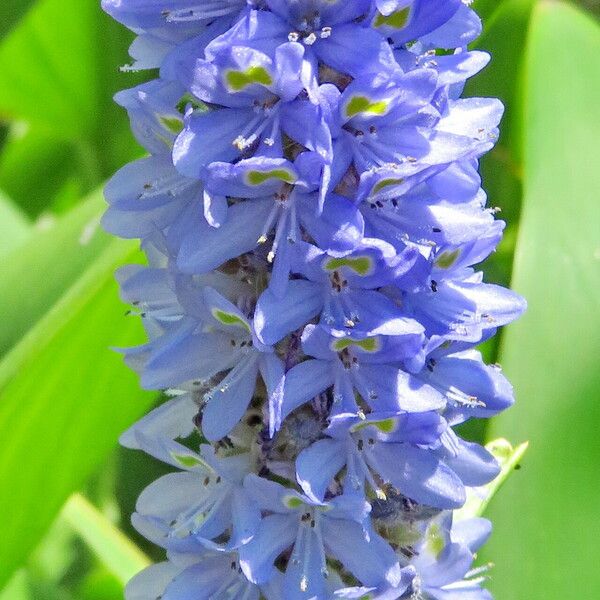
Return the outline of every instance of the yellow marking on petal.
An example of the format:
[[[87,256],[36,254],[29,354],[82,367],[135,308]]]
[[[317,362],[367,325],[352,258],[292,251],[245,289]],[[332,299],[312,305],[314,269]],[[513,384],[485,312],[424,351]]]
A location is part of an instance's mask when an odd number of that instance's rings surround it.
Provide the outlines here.
[[[361,340],[357,340],[350,338],[344,338],[336,341],[333,345],[334,350],[338,351],[342,351],[347,348],[351,346],[355,346],[359,347],[367,352],[376,352],[380,346],[378,337],[369,337]]]
[[[426,535],[426,542],[429,549],[433,555],[437,558],[443,550],[445,546],[445,541],[441,531],[437,524],[432,524],[429,528]]]
[[[161,123],[166,129],[175,134],[179,134],[183,129],[183,123],[181,119],[175,117],[167,116],[158,116]]]
[[[368,113],[376,115],[384,115],[388,106],[388,102],[382,100],[373,102],[366,96],[355,96],[347,103],[345,111],[348,118],[351,118],[361,113]]]
[[[396,428],[396,421],[392,418],[385,419],[376,421],[369,421],[364,423],[360,423],[355,425],[351,428],[352,432],[356,432],[366,428],[372,426],[378,429],[383,433],[392,433]]]
[[[408,20],[410,12],[410,6],[386,16],[380,13],[375,17],[373,24],[376,28],[384,26],[396,29],[402,29],[406,24]]]
[[[268,86],[272,84],[273,82],[272,78],[268,71],[262,66],[253,66],[244,71],[227,71],[225,76],[228,85],[230,89],[237,92],[242,90],[248,86],[254,84],[258,84]]]
[[[214,317],[220,322],[225,325],[230,326],[238,326],[250,331],[248,323],[235,314],[229,313],[216,308],[211,311]]]
[[[304,502],[299,498],[295,496],[285,496],[283,499],[283,504],[289,508],[295,509],[299,508],[304,505]]]
[[[206,468],[212,470],[206,462],[197,456],[186,454],[179,454],[174,452],[170,452],[171,457],[178,463],[186,468],[192,468],[197,466],[201,466]]]
[[[297,179],[296,175],[291,171],[284,169],[275,169],[268,171],[260,171],[256,170],[250,171],[246,174],[247,183],[251,185],[259,185],[271,179],[277,179],[290,184],[294,183]]]
[[[386,419],[372,422],[372,425],[379,429],[383,433],[391,433],[395,430],[396,426],[396,422],[393,418]]]
[[[199,527],[201,525],[206,521],[209,513],[200,513],[196,515],[195,515],[193,520],[194,524],[195,525]],[[188,536],[183,536],[186,537]]]
[[[372,265],[372,260],[368,257],[359,257],[355,258],[336,258],[328,260],[325,264],[325,270],[334,271],[344,266],[349,268],[358,274],[364,276],[370,273]]]
[[[371,195],[375,194],[388,187],[400,185],[405,181],[401,178],[387,178],[381,180],[374,186],[372,190]]]
[[[457,259],[460,255],[460,248],[450,252],[444,252],[437,258],[434,265],[440,268],[447,269],[451,267],[455,263]]]

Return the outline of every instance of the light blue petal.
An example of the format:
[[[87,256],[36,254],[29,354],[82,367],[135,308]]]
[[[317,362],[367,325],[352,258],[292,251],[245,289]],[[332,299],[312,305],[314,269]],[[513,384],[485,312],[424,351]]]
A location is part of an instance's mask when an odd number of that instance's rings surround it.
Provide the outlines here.
[[[298,525],[296,516],[275,514],[265,517],[262,521],[254,538],[247,544],[241,547],[239,551],[242,570],[248,579],[253,582],[262,584],[268,582],[275,572],[274,562],[278,555],[290,546],[294,541]]]
[[[139,431],[150,437],[184,438],[190,435],[194,428],[193,419],[198,411],[198,407],[190,394],[183,394],[162,404],[138,421],[121,435],[119,441],[122,446],[133,449],[139,449],[139,442],[135,433]]]
[[[249,542],[255,534],[258,528],[261,517],[260,511],[257,505],[250,499],[245,491],[242,487],[237,487],[232,493],[232,511],[233,535],[227,547],[234,549]]]
[[[511,406],[514,402],[513,388],[498,367],[483,364],[480,354],[456,354],[440,358],[436,363],[431,373],[426,368],[418,377],[427,384],[427,388],[433,386],[453,404],[457,405],[456,410],[470,416],[489,417]],[[460,398],[464,398],[465,406],[460,406]]]
[[[466,545],[472,553],[477,552],[482,545],[487,541],[492,532],[492,525],[489,520],[482,518],[473,518],[452,523],[451,535],[452,541]]]
[[[307,281],[295,280],[289,282],[284,296],[279,298],[269,289],[265,290],[258,299],[254,316],[254,324],[257,335],[262,342],[268,345],[274,345],[286,335],[304,325],[318,315],[323,305],[323,298],[322,285]]]
[[[230,372],[225,379],[207,394],[207,402],[203,411],[202,424],[202,432],[209,441],[216,441],[227,435],[239,422],[246,411],[254,393],[258,371],[258,353],[254,353],[237,364]]]
[[[323,63],[343,73],[347,73],[355,77],[365,74],[389,71],[394,71],[397,67],[390,45],[380,34],[373,30],[354,24],[347,24],[335,25],[335,35],[315,45],[315,52]],[[356,44],[359,39],[361,44]]]
[[[447,543],[441,552],[436,558],[435,562],[419,570],[425,585],[427,588],[439,588],[462,580],[471,567],[474,558],[470,551],[464,546],[454,543]],[[415,567],[419,569],[419,563],[421,556],[416,561]]]
[[[445,397],[439,391],[400,369],[389,365],[381,365],[361,364],[359,370],[353,375],[356,385],[364,399],[377,411],[389,411],[424,412],[443,408],[446,404]]]
[[[392,584],[398,584],[401,580],[402,574],[394,552],[387,542],[373,531],[368,542],[366,539],[362,526],[352,521],[346,521],[325,518],[321,520],[324,539],[326,546],[333,556],[342,562],[345,568],[355,575],[363,585],[376,586],[386,581]]]
[[[304,201],[300,206],[300,217],[304,227],[322,249],[335,256],[342,256],[354,250],[362,240],[364,232],[364,220],[361,214],[351,201],[340,196],[330,194],[326,200],[321,215],[317,210],[317,196],[304,196]]]
[[[207,286],[203,288],[203,292],[205,303],[210,313],[211,324],[225,333],[230,333],[235,332],[236,335],[250,336],[251,328],[251,324],[247,318],[238,307],[213,288]]]
[[[298,557],[290,560],[287,567],[284,580],[285,598],[291,600],[313,600],[327,597],[325,577],[323,571],[325,566],[322,561],[324,554],[324,549],[321,541],[313,528],[304,526],[302,531],[298,535],[293,550],[292,557]]]
[[[284,395],[281,418],[283,419],[289,415],[292,411],[310,400],[325,390],[333,384],[333,375],[330,361],[309,360],[297,365],[287,372],[284,390]]]
[[[173,161],[178,171],[183,175],[197,179],[202,177],[207,166],[211,163],[217,161],[230,161],[239,156],[240,152],[234,147],[233,142],[243,130],[244,126],[254,118],[255,114],[252,109],[242,109],[224,108],[201,113],[193,114],[186,118],[186,126],[176,139],[173,150]]]
[[[316,442],[301,452],[296,461],[297,480],[306,494],[317,502],[322,502],[328,487],[332,483],[333,479],[346,463],[346,453],[344,443],[331,439],[323,439]]]
[[[477,584],[471,583],[473,584],[466,584],[458,588],[448,589],[427,589],[426,592],[433,600],[493,600],[491,593],[487,590],[480,588]]]
[[[128,582],[124,592],[125,600],[154,600],[163,593],[168,584],[170,584],[172,580],[183,569],[169,562],[162,562],[148,567],[139,573]]]
[[[479,36],[482,30],[482,22],[478,15],[469,6],[462,4],[457,11],[446,23],[422,38],[423,43],[431,45],[438,48],[446,48],[465,47]]]
[[[406,27],[402,29],[399,33],[393,32],[393,39],[398,43],[403,43],[415,40],[420,37],[438,28],[450,19],[457,11],[461,4],[461,0],[444,0],[444,2],[439,2],[439,0],[415,0],[410,15],[410,19]]]
[[[203,198],[204,200],[204,216],[208,224],[214,227],[218,227],[222,225],[227,217],[228,205],[225,195],[211,194],[205,190]]]
[[[188,381],[198,379],[204,379],[231,366],[238,357],[238,351],[233,351],[226,335],[218,333],[211,334],[189,334],[173,340],[169,343],[165,344],[152,354],[142,375],[141,384],[146,389],[158,389],[176,387]]]
[[[389,482],[402,493],[412,499],[425,505],[443,509],[458,508],[464,504],[466,498],[464,486],[456,474],[439,460],[431,451],[406,444],[376,443],[374,447],[365,451],[365,456],[371,468],[379,474],[384,480]]]
[[[254,474],[248,474],[244,481],[244,488],[248,494],[258,505],[262,509],[269,512],[285,514],[291,513],[299,509],[296,507],[290,507],[286,501],[287,497],[293,497],[303,502],[305,501],[301,495],[293,489],[287,488],[276,482],[258,476]]]
[[[260,372],[266,387],[269,407],[269,429],[271,438],[281,425],[281,414],[283,402],[285,378],[283,361],[274,353],[263,353],[260,358]]]
[[[199,563],[185,569],[167,588],[162,600],[210,600],[214,598],[244,597],[250,600],[258,600],[260,593],[259,588],[248,583],[236,570],[231,568],[231,563],[236,560],[234,555],[224,553],[207,557]]]
[[[481,486],[486,484],[493,480],[500,472],[500,467],[493,455],[484,448],[478,444],[461,440],[457,437],[459,444],[458,456],[454,457],[445,457],[444,462],[458,475],[465,485],[470,486]]]
[[[265,199],[241,202],[229,208],[227,219],[219,228],[215,228],[206,223],[199,230],[195,230],[183,240],[177,260],[178,267],[185,273],[205,273],[219,267],[228,260],[235,258],[255,248],[273,204],[271,199]]]
[[[144,431],[136,431],[136,438],[139,448],[155,458],[180,469],[195,472],[204,477],[213,473],[213,468],[197,453],[177,441],[164,437],[155,437],[150,435],[146,435]]]

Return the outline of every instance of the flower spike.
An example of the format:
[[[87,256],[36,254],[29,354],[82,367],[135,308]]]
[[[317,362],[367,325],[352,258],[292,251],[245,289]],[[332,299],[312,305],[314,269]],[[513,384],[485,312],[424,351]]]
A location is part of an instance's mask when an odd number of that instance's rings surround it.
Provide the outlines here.
[[[143,317],[148,339],[142,346],[123,350],[127,363],[139,373],[143,388],[167,391],[172,398],[123,433],[122,445],[142,450],[177,470],[148,485],[138,500],[133,522],[139,532],[167,551],[167,560],[137,575],[126,588],[127,600],[282,600],[492,598],[483,587],[485,568],[472,567],[476,551],[490,534],[490,523],[477,517],[458,521],[456,510],[501,472],[492,453],[460,438],[454,427],[470,419],[491,417],[513,404],[512,388],[497,366],[485,365],[475,347],[525,311],[525,301],[510,290],[485,282],[476,267],[498,246],[504,225],[486,205],[477,161],[494,146],[504,107],[496,98],[460,98],[466,80],[484,68],[490,57],[466,47],[481,31],[481,22],[466,0],[102,0],[103,9],[138,35],[131,49],[132,69],[158,69],[158,78],[117,95],[115,100],[128,111],[133,133],[149,155],[122,168],[106,186],[105,228],[119,237],[140,239],[150,265],[123,267],[118,273],[122,296]]]

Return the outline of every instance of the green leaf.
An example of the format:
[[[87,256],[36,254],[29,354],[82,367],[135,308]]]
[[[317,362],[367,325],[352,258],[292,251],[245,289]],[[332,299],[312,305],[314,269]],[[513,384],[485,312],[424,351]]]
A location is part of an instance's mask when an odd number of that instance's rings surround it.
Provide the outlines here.
[[[485,23],[497,10],[502,7],[506,0],[475,0],[472,7],[477,13]]]
[[[85,555],[80,548],[75,546],[76,534],[61,521],[57,519],[36,549],[28,558],[26,566],[15,573],[4,589],[0,594],[0,600],[15,600],[23,598],[30,600],[46,600],[51,599],[72,600],[62,584],[77,568],[76,562],[82,559]]]
[[[531,440],[521,476],[510,478],[502,493],[491,502],[489,513],[496,525],[485,557],[496,562],[491,588],[501,600],[517,600],[534,595],[545,600],[600,597],[600,572],[598,562],[600,438],[597,431],[600,420],[600,371],[597,364],[600,353],[600,222],[598,146],[600,132],[600,28],[594,20],[567,3],[545,1],[535,7],[527,50],[525,98],[525,194],[514,269],[513,286],[527,297],[530,310],[520,322],[508,328],[502,343],[500,359],[516,390],[517,406],[495,421],[492,432],[518,440]]]
[[[29,590],[28,573],[24,568],[15,573],[10,581],[0,593],[0,600],[34,600],[30,588]]]
[[[2,328],[0,328],[0,354],[17,342],[50,308],[67,288],[110,242],[111,238],[100,229],[99,222],[104,203],[101,192],[97,192],[81,205],[64,217],[37,227],[28,243],[3,257],[0,267],[0,283],[2,290],[0,297],[0,312],[3,316]]]
[[[120,72],[118,67],[129,61],[127,49],[134,35],[103,13],[98,0],[39,0],[20,23],[0,45],[0,119],[27,123],[42,141],[34,155],[34,171],[42,171],[45,163],[38,158],[45,152],[49,163],[54,166],[50,181],[42,180],[42,186],[62,189],[66,178],[78,173],[80,188],[86,193],[97,186],[125,162],[140,154],[140,150],[130,134],[125,111],[113,103],[112,96],[120,89],[132,87],[148,76]],[[12,150],[11,173],[0,165],[0,180],[16,202],[27,202],[26,190],[31,183],[27,178],[31,171],[30,156],[17,141],[17,151]],[[24,184],[23,195],[4,182],[16,168],[15,180]],[[28,144],[36,147],[36,140],[27,139]],[[48,155],[48,150],[56,151],[57,156]]]
[[[77,11],[72,11],[67,0],[43,0],[36,3],[29,13],[4,41],[0,49],[0,70],[2,82],[0,89],[0,114],[5,117],[22,118],[41,124],[65,137],[81,135],[94,120],[94,114],[98,109],[96,74],[88,68],[93,63],[95,49],[87,35],[96,7],[94,2],[78,2]],[[63,17],[59,23],[55,16],[59,6]]]
[[[0,157],[0,187],[32,218],[51,211],[58,195],[64,196],[64,190],[66,186],[70,187],[72,205],[82,199],[90,189],[97,187],[100,177],[98,170],[97,161],[85,154],[82,149],[79,153],[76,143],[62,138],[39,127],[30,127],[23,123],[16,123],[11,127],[4,147]]]
[[[150,565],[151,561],[135,545],[81,494],[74,494],[63,508],[62,517],[69,525],[86,543],[106,568],[124,585],[138,572]]]
[[[528,443],[525,442],[514,448],[507,440],[501,438],[486,444],[486,448],[496,459],[501,469],[499,475],[491,482],[484,486],[476,488],[469,488],[468,492],[467,501],[464,506],[455,513],[456,520],[463,520],[483,515],[491,500],[503,485],[514,470],[520,468],[520,463],[528,447]]]
[[[12,250],[18,247],[29,237],[31,230],[31,225],[23,212],[16,206],[0,191],[0,256],[7,254]]]
[[[84,580],[78,588],[76,596],[77,600],[115,600],[123,597],[123,586],[117,578],[105,569],[98,567],[85,574]]]
[[[33,1],[34,0],[2,0],[0,7],[0,40],[9,32],[28,10]]]
[[[142,340],[139,320],[124,317],[124,307],[118,300],[113,274],[115,268],[138,257],[131,244],[114,241],[43,318],[0,363],[0,472],[3,484],[0,488],[0,513],[10,517],[4,522],[0,547],[0,586],[20,566],[43,535],[70,494],[80,487],[115,445],[119,434],[152,403],[154,395],[140,390],[138,378],[123,365],[121,357],[109,350],[109,346],[130,346]]]

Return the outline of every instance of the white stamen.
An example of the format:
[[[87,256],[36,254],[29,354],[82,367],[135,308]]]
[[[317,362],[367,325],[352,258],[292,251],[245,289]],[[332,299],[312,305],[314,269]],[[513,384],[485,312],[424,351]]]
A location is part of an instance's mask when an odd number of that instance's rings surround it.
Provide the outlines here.
[[[306,45],[311,46],[317,41],[317,37],[315,33],[311,32],[302,42]]]

